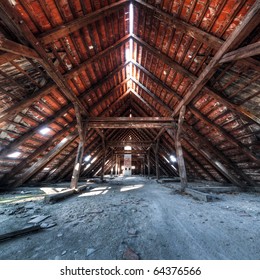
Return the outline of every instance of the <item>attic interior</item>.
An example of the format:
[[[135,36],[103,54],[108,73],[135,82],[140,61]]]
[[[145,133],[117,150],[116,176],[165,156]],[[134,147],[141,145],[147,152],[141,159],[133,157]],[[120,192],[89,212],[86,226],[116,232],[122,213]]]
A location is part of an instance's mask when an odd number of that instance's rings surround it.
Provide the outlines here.
[[[259,259],[260,239],[255,237],[259,234],[260,210],[260,143],[259,77],[260,61],[260,0],[118,0],[0,0],[0,127],[0,214],[1,236],[26,222],[32,214],[45,214],[45,225],[55,225],[36,234],[9,238],[0,244],[0,259],[214,259]],[[58,198],[72,194],[67,200],[51,204],[46,203],[46,199]],[[86,248],[74,249],[78,240],[86,240]],[[100,251],[105,234],[110,243]],[[181,239],[183,227],[188,236],[186,240]],[[65,235],[65,231],[71,231],[74,240]],[[58,236],[57,245],[48,244]],[[39,241],[47,244],[44,248],[39,245]],[[70,249],[61,249],[67,243]],[[33,227],[44,228],[36,223]],[[155,236],[163,237],[159,242]]]

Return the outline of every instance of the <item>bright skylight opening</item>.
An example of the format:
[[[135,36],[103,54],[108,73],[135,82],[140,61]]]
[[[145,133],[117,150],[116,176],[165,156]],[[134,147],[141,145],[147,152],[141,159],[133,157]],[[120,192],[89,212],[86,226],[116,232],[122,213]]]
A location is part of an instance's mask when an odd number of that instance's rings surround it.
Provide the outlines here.
[[[43,136],[44,135],[48,134],[51,130],[50,128],[46,127],[42,129],[41,128],[40,132]]]
[[[171,162],[176,162],[176,157],[172,155],[170,157]]]
[[[10,154],[7,156],[10,158],[17,158],[22,154],[19,152],[14,152]]]
[[[130,146],[126,146],[125,145],[124,150],[132,150],[132,147]]]
[[[133,6],[132,2],[129,7],[129,31],[130,35],[133,34],[134,17]]]
[[[64,143],[68,141],[68,139],[66,137],[62,139],[61,142],[62,143]]]
[[[89,155],[85,157],[84,160],[86,162],[90,161],[91,157],[90,155]]]
[[[132,35],[133,33],[134,19],[133,4],[130,4],[129,7],[129,34]],[[130,48],[126,49],[126,61],[132,60],[133,56],[133,42],[132,38],[130,38],[129,43],[129,47]],[[130,73],[128,74],[132,75],[131,71],[132,69],[131,65],[130,68]]]

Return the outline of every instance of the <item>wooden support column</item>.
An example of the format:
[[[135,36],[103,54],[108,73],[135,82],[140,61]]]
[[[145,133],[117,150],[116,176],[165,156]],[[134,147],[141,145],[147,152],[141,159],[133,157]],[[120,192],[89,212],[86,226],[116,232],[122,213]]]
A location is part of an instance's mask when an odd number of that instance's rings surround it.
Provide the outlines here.
[[[186,106],[183,106],[181,109],[178,122],[178,127],[175,139],[175,146],[177,157],[178,166],[179,170],[179,174],[181,181],[181,191],[184,192],[187,187],[187,178],[185,164],[184,160],[183,153],[182,149],[180,135],[181,137],[182,126],[184,119],[186,108]]]
[[[148,169],[148,175],[147,173],[148,177],[150,177],[151,169],[150,154],[150,150],[149,148],[147,155]]]
[[[159,163],[158,156],[159,146],[160,138],[158,138],[156,143],[155,152],[155,156],[156,172],[156,178],[158,181],[160,177],[159,170]]]
[[[105,165],[106,152],[106,148],[104,138],[102,138],[103,153],[102,162],[101,177],[101,181],[105,180],[104,179]]]
[[[71,180],[70,188],[73,189],[77,189],[79,176],[83,158],[84,153],[85,135],[86,127],[86,123],[83,123],[82,120],[79,106],[75,103],[74,105],[76,117],[77,119],[77,124],[79,136],[79,143],[76,158],[74,167]]]
[[[115,154],[115,176],[119,175],[118,174],[118,161],[117,154]]]

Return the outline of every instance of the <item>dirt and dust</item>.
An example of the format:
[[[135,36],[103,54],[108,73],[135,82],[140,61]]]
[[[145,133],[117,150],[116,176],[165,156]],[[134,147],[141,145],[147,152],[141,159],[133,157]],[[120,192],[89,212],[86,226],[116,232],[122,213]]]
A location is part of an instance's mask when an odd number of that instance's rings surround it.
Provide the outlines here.
[[[42,259],[51,260],[68,259],[72,260],[105,259],[260,259],[260,195],[253,193],[218,194],[219,199],[212,202],[203,202],[194,200],[191,196],[174,193],[174,187],[178,188],[180,183],[170,183],[171,187],[159,184],[154,180],[142,177],[119,177],[101,184],[93,184],[92,188],[84,192],[54,204],[47,204],[42,200],[47,189],[33,189],[28,192],[1,195],[0,206],[0,234],[28,226],[29,221],[40,216],[48,216],[43,222],[56,224],[56,226],[33,233],[6,240],[0,243],[0,259],[12,259],[23,260]]]

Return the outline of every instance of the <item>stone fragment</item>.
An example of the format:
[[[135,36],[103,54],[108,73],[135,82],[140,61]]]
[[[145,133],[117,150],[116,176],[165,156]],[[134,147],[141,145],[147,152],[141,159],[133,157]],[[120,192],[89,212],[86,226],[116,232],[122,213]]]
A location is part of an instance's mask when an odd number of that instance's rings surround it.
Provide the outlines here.
[[[123,259],[126,260],[138,260],[141,258],[129,247],[127,247],[123,255]]]

